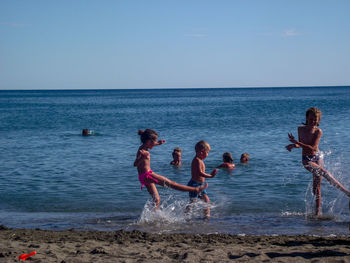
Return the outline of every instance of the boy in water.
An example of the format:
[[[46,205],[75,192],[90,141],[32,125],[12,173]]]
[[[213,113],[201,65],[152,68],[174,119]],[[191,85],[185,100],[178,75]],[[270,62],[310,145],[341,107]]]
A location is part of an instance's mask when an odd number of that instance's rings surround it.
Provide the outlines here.
[[[313,177],[313,193],[316,197],[316,216],[321,215],[321,187],[322,175],[331,184],[343,192],[350,197],[350,191],[343,186],[340,182],[335,179],[331,173],[323,168],[323,161],[319,151],[319,144],[322,134],[322,130],[318,128],[321,117],[321,110],[315,107],[309,108],[306,112],[306,121],[303,126],[298,126],[298,142],[292,134],[288,134],[289,139],[292,144],[287,145],[286,148],[289,152],[294,148],[302,148],[302,163],[305,169],[312,173]]]
[[[182,152],[180,148],[178,148],[178,147],[174,149],[172,154],[173,158],[173,159],[170,164],[172,165],[179,166],[181,165],[181,152]]]
[[[217,169],[215,169],[208,175],[205,171],[205,165],[203,161],[208,155],[211,149],[210,145],[206,142],[202,140],[198,142],[195,146],[195,150],[196,154],[192,161],[191,166],[191,179],[188,183],[187,186],[197,187],[205,184],[205,178],[213,178],[217,173]],[[197,202],[196,198],[200,198],[209,205],[210,200],[205,189],[201,193],[189,192],[190,202],[191,203]],[[208,205],[205,211],[205,217],[208,219],[210,216],[210,209]]]

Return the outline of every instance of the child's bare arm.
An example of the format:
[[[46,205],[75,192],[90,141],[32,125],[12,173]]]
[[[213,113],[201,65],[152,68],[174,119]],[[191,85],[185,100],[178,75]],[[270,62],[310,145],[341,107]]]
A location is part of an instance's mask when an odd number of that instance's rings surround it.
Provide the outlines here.
[[[304,143],[300,141],[300,130],[299,133],[299,141],[295,140],[294,136],[292,134],[288,134],[288,136],[290,140],[290,142],[294,143],[295,145],[294,147],[298,148],[301,147],[301,148],[313,151],[317,151],[320,140],[321,139],[322,131],[321,129],[318,129],[315,135],[316,135],[315,141],[314,139],[312,146]]]
[[[301,147],[297,144],[293,143],[294,144],[290,144],[284,147],[289,151],[290,151],[294,148],[299,148]]]
[[[300,148],[300,146],[297,142],[296,144],[297,141],[295,139],[295,143],[293,140],[293,143],[286,146],[285,147],[287,150],[291,152],[292,149],[295,148]],[[292,133],[288,133],[289,140],[292,142],[292,139],[294,139],[294,135],[293,137]],[[300,131],[298,127],[298,132],[299,142],[300,140]]]
[[[154,145],[157,146],[158,146],[165,143],[165,140],[160,140]]]
[[[205,166],[203,162],[204,161],[200,161],[197,159],[195,163],[194,163],[197,167],[196,171],[197,169],[197,175],[205,178],[213,178],[217,173],[217,169],[215,169],[209,174],[208,175],[205,171]]]
[[[215,177],[215,176],[217,173],[217,169],[215,168],[210,174],[204,173],[206,172],[202,172],[201,171],[200,176],[207,178],[211,178]]]
[[[212,177],[211,178],[215,177],[215,175],[216,175],[218,170],[216,168],[212,170],[214,171],[211,172]]]

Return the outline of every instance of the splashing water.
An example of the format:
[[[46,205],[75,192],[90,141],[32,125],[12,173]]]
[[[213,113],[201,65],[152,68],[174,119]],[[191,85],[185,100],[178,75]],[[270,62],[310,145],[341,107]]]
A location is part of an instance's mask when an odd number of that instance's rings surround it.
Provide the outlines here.
[[[184,209],[182,208],[186,205],[183,201],[175,200],[173,196],[169,195],[165,200],[161,202],[159,209],[154,210],[154,205],[152,200],[148,200],[145,205],[141,215],[138,223],[143,224],[156,224],[173,223],[184,222],[185,220]]]
[[[343,193],[333,186],[323,177],[321,187],[322,205],[322,209],[323,217],[331,216],[331,217],[340,219],[342,216],[344,219],[343,212],[348,208],[348,199]],[[305,204],[305,213],[306,217],[313,217],[315,213],[315,202],[316,198],[313,192],[313,186],[312,175],[306,191],[304,200]],[[341,161],[337,160],[333,161],[327,159],[324,165],[329,172],[339,181],[347,187],[344,181],[343,168]],[[326,151],[321,151],[320,154],[321,159],[325,160],[325,156],[331,157],[333,151],[330,150]],[[325,188],[330,191],[335,191],[339,193],[333,196],[324,196]]]
[[[187,200],[177,200],[174,195],[170,195],[162,201],[158,209],[154,211],[154,204],[152,200],[148,200],[144,206],[144,208],[139,219],[136,223],[139,227],[144,228],[151,229],[156,232],[162,233],[167,232],[172,232],[186,228],[191,228],[191,225],[198,225],[198,222],[203,222],[204,216],[204,210],[209,206],[210,209],[215,209],[217,205],[213,204],[208,204],[200,200],[194,203],[191,203]]]
[[[169,195],[165,200],[161,202],[159,209],[154,210],[154,205],[152,200],[148,200],[145,205],[140,217],[139,222],[140,224],[147,223],[159,222],[168,223],[181,223],[186,222],[190,220],[199,218],[203,217],[203,211],[208,205],[200,200],[197,202],[189,204],[189,202],[184,200],[176,200],[174,195]],[[215,208],[215,205],[209,203],[209,208]]]

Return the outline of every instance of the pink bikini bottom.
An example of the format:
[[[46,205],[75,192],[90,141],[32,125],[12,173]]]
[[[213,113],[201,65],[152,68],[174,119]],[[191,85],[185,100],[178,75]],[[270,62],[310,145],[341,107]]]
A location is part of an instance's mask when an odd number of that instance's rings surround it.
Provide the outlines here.
[[[141,190],[142,190],[144,185],[147,186],[148,186],[150,185],[151,184],[146,182],[146,179],[148,179],[154,182],[154,183],[158,183],[158,180],[156,179],[151,175],[153,172],[151,169],[150,171],[140,174],[139,175],[139,180],[141,184]]]

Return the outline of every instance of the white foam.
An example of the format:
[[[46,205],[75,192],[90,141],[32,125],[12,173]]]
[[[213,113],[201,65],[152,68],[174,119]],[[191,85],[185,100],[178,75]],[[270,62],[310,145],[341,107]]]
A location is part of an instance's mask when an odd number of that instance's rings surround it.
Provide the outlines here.
[[[161,202],[159,209],[155,210],[154,209],[153,201],[151,200],[147,201],[142,212],[138,223],[142,224],[179,223],[187,222],[189,220],[194,219],[199,217],[203,217],[203,209],[207,204],[201,201],[195,203],[189,204],[188,200],[175,200],[171,194],[168,198]]]
[[[284,211],[286,212],[282,212],[281,215],[284,216],[304,216],[305,214],[301,212],[296,212]]]

